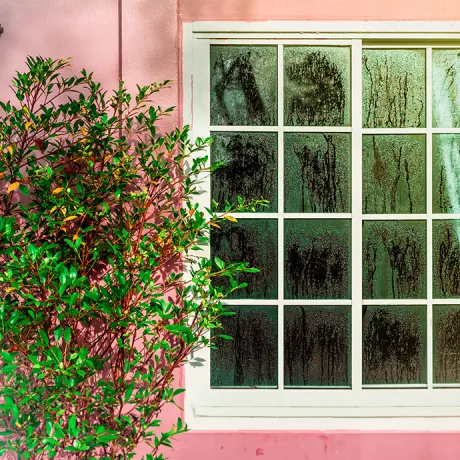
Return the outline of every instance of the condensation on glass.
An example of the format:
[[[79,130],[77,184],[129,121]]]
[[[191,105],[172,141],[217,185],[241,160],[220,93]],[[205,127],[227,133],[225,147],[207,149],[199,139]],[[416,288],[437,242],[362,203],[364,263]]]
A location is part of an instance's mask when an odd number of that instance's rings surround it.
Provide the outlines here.
[[[401,214],[426,212],[426,166],[425,135],[364,135],[363,143],[363,213],[380,214],[392,213]]]
[[[409,50],[399,49],[365,49],[362,54],[363,64],[363,127],[368,128],[386,127],[391,128],[416,127],[426,127],[426,116],[425,50],[413,49]]]
[[[285,197],[285,212],[327,212],[338,213],[351,211],[351,140],[349,134],[335,133],[285,133],[285,142],[284,158],[285,166],[284,179]]]
[[[211,175],[211,198],[217,202],[219,211],[224,211],[227,199],[234,204],[239,196],[247,200],[253,200],[263,198],[269,200],[269,207],[260,207],[256,209],[261,212],[277,212],[277,166],[278,158],[276,133],[245,133],[223,132],[212,132],[211,137],[215,140],[211,146],[211,162],[225,162],[224,166]]]
[[[285,306],[284,341],[284,383],[286,387],[331,386],[350,386],[351,351],[350,306]]]
[[[223,329],[216,334],[224,334],[233,338],[230,340],[219,338],[215,342],[217,349],[211,349],[211,388],[236,387],[278,387],[277,377],[278,345],[277,340],[278,320],[277,305],[274,306],[235,306],[227,308],[236,315],[222,317]]]
[[[248,262],[249,266],[260,269],[259,273],[240,274],[237,278],[240,283],[248,283],[247,287],[235,291],[228,297],[233,298],[258,299],[277,299],[277,262],[277,221],[273,219],[240,219],[238,223],[226,222],[220,223],[221,229],[212,229],[211,238],[212,257],[218,257],[227,262]],[[228,285],[225,278],[219,278],[215,285]]]
[[[434,383],[445,384],[460,383],[460,305],[433,305],[433,355]]]
[[[460,220],[433,220],[433,298],[460,298],[460,293]]]
[[[368,299],[426,299],[426,221],[364,221],[363,226],[363,298]]]
[[[229,46],[211,45],[210,62],[211,92],[210,96],[211,118],[211,125],[251,125],[258,126],[275,125],[277,121],[277,46]]]
[[[320,219],[303,220],[291,219],[285,219],[285,298],[290,299],[349,299],[351,295],[351,222],[347,220],[336,219],[332,220]]]
[[[453,127],[457,128],[460,127],[460,49],[433,49],[433,59],[432,63],[433,79],[433,126],[447,128]]]
[[[351,52],[349,47],[284,46],[284,101],[285,125],[292,126],[350,126],[351,74],[350,62]]]
[[[460,135],[452,134],[433,134],[433,212],[438,213],[460,213]]]
[[[388,384],[422,384],[427,382],[426,355],[426,306],[363,306],[363,384],[367,385]]]

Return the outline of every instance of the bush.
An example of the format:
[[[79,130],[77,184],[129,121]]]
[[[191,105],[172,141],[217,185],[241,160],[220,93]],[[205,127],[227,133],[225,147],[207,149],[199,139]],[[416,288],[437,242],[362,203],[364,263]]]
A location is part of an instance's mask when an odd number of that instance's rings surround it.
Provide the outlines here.
[[[70,61],[28,57],[26,73],[18,73],[12,84],[19,104],[1,103],[0,136],[0,340],[2,362],[0,377],[0,425],[3,429],[0,455],[9,450],[20,453],[21,458],[50,458],[67,453],[75,458],[132,458],[137,445],[145,441],[152,449],[147,459],[162,458],[158,448],[170,445],[171,437],[186,430],[180,419],[169,431],[160,428],[159,411],[184,390],[174,387],[174,373],[194,350],[210,345],[209,332],[219,329],[219,316],[227,314],[220,301],[238,286],[237,273],[255,271],[243,263],[228,264],[200,256],[199,250],[209,243],[209,229],[223,219],[234,220],[228,213],[251,210],[265,201],[226,203],[226,212],[218,215],[216,202],[211,209],[201,209],[192,201],[199,192],[199,179],[221,165],[210,165],[203,151],[211,139],[190,141],[188,126],[164,135],[157,132],[158,121],[173,110],[153,107],[151,98],[170,82],[140,87],[132,98],[123,84],[109,96],[85,69],[78,77],[65,75]],[[213,287],[214,277],[228,277],[228,288]],[[189,267],[187,275],[182,262],[186,261]]]

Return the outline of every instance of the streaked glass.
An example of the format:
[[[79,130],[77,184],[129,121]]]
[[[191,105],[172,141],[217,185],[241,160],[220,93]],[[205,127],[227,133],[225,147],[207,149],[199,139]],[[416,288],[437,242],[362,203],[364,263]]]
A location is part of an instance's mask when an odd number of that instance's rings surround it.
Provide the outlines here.
[[[349,126],[351,121],[350,115],[351,97],[351,72],[350,65],[351,53],[349,47],[284,46],[284,101],[285,125],[292,126]]]
[[[285,133],[285,149],[284,153],[285,169],[284,173],[285,207],[285,212],[333,212],[338,213],[351,211],[351,140],[349,134],[335,133]]]
[[[211,196],[219,205],[218,210],[224,211],[227,200],[236,204],[238,196],[248,200],[253,200],[263,198],[270,201],[269,207],[260,207],[256,209],[260,212],[276,212],[278,199],[277,192],[278,188],[277,179],[277,153],[278,149],[276,133],[246,133],[224,132],[212,132],[211,137],[215,140],[211,146],[211,162],[223,162],[227,164],[220,168],[211,175]]]
[[[285,298],[290,299],[349,299],[351,295],[351,224],[350,220],[332,219],[310,219],[306,220],[294,219],[288,219],[284,221],[285,227]]]
[[[248,262],[249,266],[260,269],[260,273],[243,273],[236,276],[240,283],[248,283],[247,287],[237,290],[230,294],[230,298],[265,299],[274,299],[278,297],[277,282],[277,255],[278,251],[277,234],[277,221],[273,219],[241,219],[236,223],[226,221],[219,224],[221,229],[214,228],[211,234],[211,249],[212,257],[218,257],[225,262]],[[217,278],[215,282],[217,286],[228,286],[227,278]]]
[[[277,124],[277,46],[255,46],[211,45],[210,56],[210,80],[211,84],[210,107],[211,125],[245,125],[264,126]]]
[[[320,386],[350,386],[351,354],[350,340],[351,336],[351,319],[349,306],[285,306],[284,343],[284,364],[285,386],[297,387]]]
[[[426,223],[422,221],[364,221],[363,226],[363,298],[368,299],[415,299],[426,298]]]
[[[215,388],[236,387],[274,387],[278,386],[277,377],[278,372],[277,365],[278,345],[277,341],[278,327],[277,306],[235,306],[228,309],[236,313],[235,315],[222,317],[223,330],[218,330],[218,334],[224,334],[230,336],[233,340],[218,338],[216,342],[217,349],[211,349],[211,387]]]
[[[363,140],[363,213],[378,214],[393,213],[391,214],[426,213],[426,152],[424,135],[364,135]]]
[[[363,127],[367,128],[388,127],[394,128],[413,127],[426,127],[425,50],[421,49],[364,49],[362,54],[363,64]]]
[[[363,306],[363,384],[421,384],[427,381],[426,346],[426,306]]]

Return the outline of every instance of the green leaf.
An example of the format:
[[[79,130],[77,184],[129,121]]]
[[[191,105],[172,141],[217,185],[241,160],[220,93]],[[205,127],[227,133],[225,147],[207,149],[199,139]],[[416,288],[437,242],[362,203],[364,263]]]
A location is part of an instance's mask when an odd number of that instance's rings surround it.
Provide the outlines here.
[[[19,366],[14,364],[9,364],[2,367],[1,372],[3,374],[7,374],[12,372],[16,370]]]
[[[71,338],[72,331],[70,327],[67,327],[64,333],[64,341],[67,343],[69,343]]]

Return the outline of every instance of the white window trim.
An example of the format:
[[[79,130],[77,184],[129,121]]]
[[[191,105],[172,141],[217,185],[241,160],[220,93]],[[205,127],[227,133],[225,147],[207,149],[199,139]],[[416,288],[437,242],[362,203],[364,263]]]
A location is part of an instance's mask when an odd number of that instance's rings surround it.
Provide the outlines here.
[[[403,389],[361,388],[362,377],[361,358],[361,283],[352,283],[352,301],[341,301],[336,303],[352,305],[352,347],[356,347],[354,352],[351,389],[266,389],[210,389],[210,349],[203,349],[194,356],[202,365],[198,366],[186,365],[185,419],[190,428],[197,430],[297,430],[306,429],[437,430],[460,429],[460,384],[448,388],[432,388],[432,308],[427,308],[428,322],[427,343],[428,385],[416,385]],[[210,126],[209,105],[209,48],[210,43],[274,43],[288,43],[323,45],[342,44],[352,46],[352,93],[362,94],[361,61],[362,41],[379,39],[390,40],[456,40],[456,47],[460,47],[460,22],[316,22],[275,22],[205,22],[183,23],[183,121],[192,127],[191,137],[207,137],[214,128]],[[352,183],[353,203],[361,202],[361,156],[353,153],[361,151],[362,133],[390,132],[388,129],[362,129],[361,97],[352,97],[352,127],[328,128],[327,132],[352,132]],[[439,130],[431,128],[431,85],[427,85],[427,128],[398,130],[399,133],[425,133],[427,140],[427,196],[431,197],[431,139],[434,132],[460,133],[460,129]],[[361,216],[361,207],[353,206],[353,213],[326,217],[352,217],[352,248],[362,248],[362,220],[372,219],[371,215]],[[247,129],[278,132],[278,147],[283,148],[283,106],[279,103],[278,114],[279,126]],[[431,276],[428,276],[428,301],[365,301],[366,304],[426,304],[432,302]],[[431,200],[427,199],[427,216],[412,215],[412,219],[427,219],[428,245],[432,238],[431,219],[442,218],[432,214]],[[278,333],[283,337],[283,305],[291,302],[271,301],[251,301],[250,304],[279,304]],[[207,206],[209,202],[210,180],[206,176],[202,182],[202,193],[199,199],[200,204]],[[362,276],[361,249],[358,257],[353,258],[352,279]],[[427,73],[431,73],[431,47],[427,47]],[[279,359],[278,380],[283,381],[283,360]],[[295,127],[294,131],[317,131],[325,129]],[[282,78],[278,78],[279,101],[283,95]],[[321,301],[296,301],[295,304],[321,304]],[[460,304],[459,300],[442,300],[441,304]],[[283,356],[283,340],[279,339],[278,354]],[[427,273],[431,274],[432,260],[428,255]],[[279,219],[278,233],[283,234],[283,219]],[[306,218],[321,217],[301,214],[288,216]],[[283,296],[283,284],[279,279],[280,300]],[[283,170],[282,155],[280,155],[279,171]],[[283,253],[282,244],[279,244],[279,258]],[[397,215],[390,215],[387,219],[398,219]],[[234,130],[217,126],[218,130]],[[406,47],[418,47],[413,42]],[[284,213],[279,205],[279,217]],[[208,249],[202,255],[211,256]],[[448,219],[460,217],[449,214]],[[278,70],[282,77],[282,64]],[[278,196],[284,195],[280,187]]]

